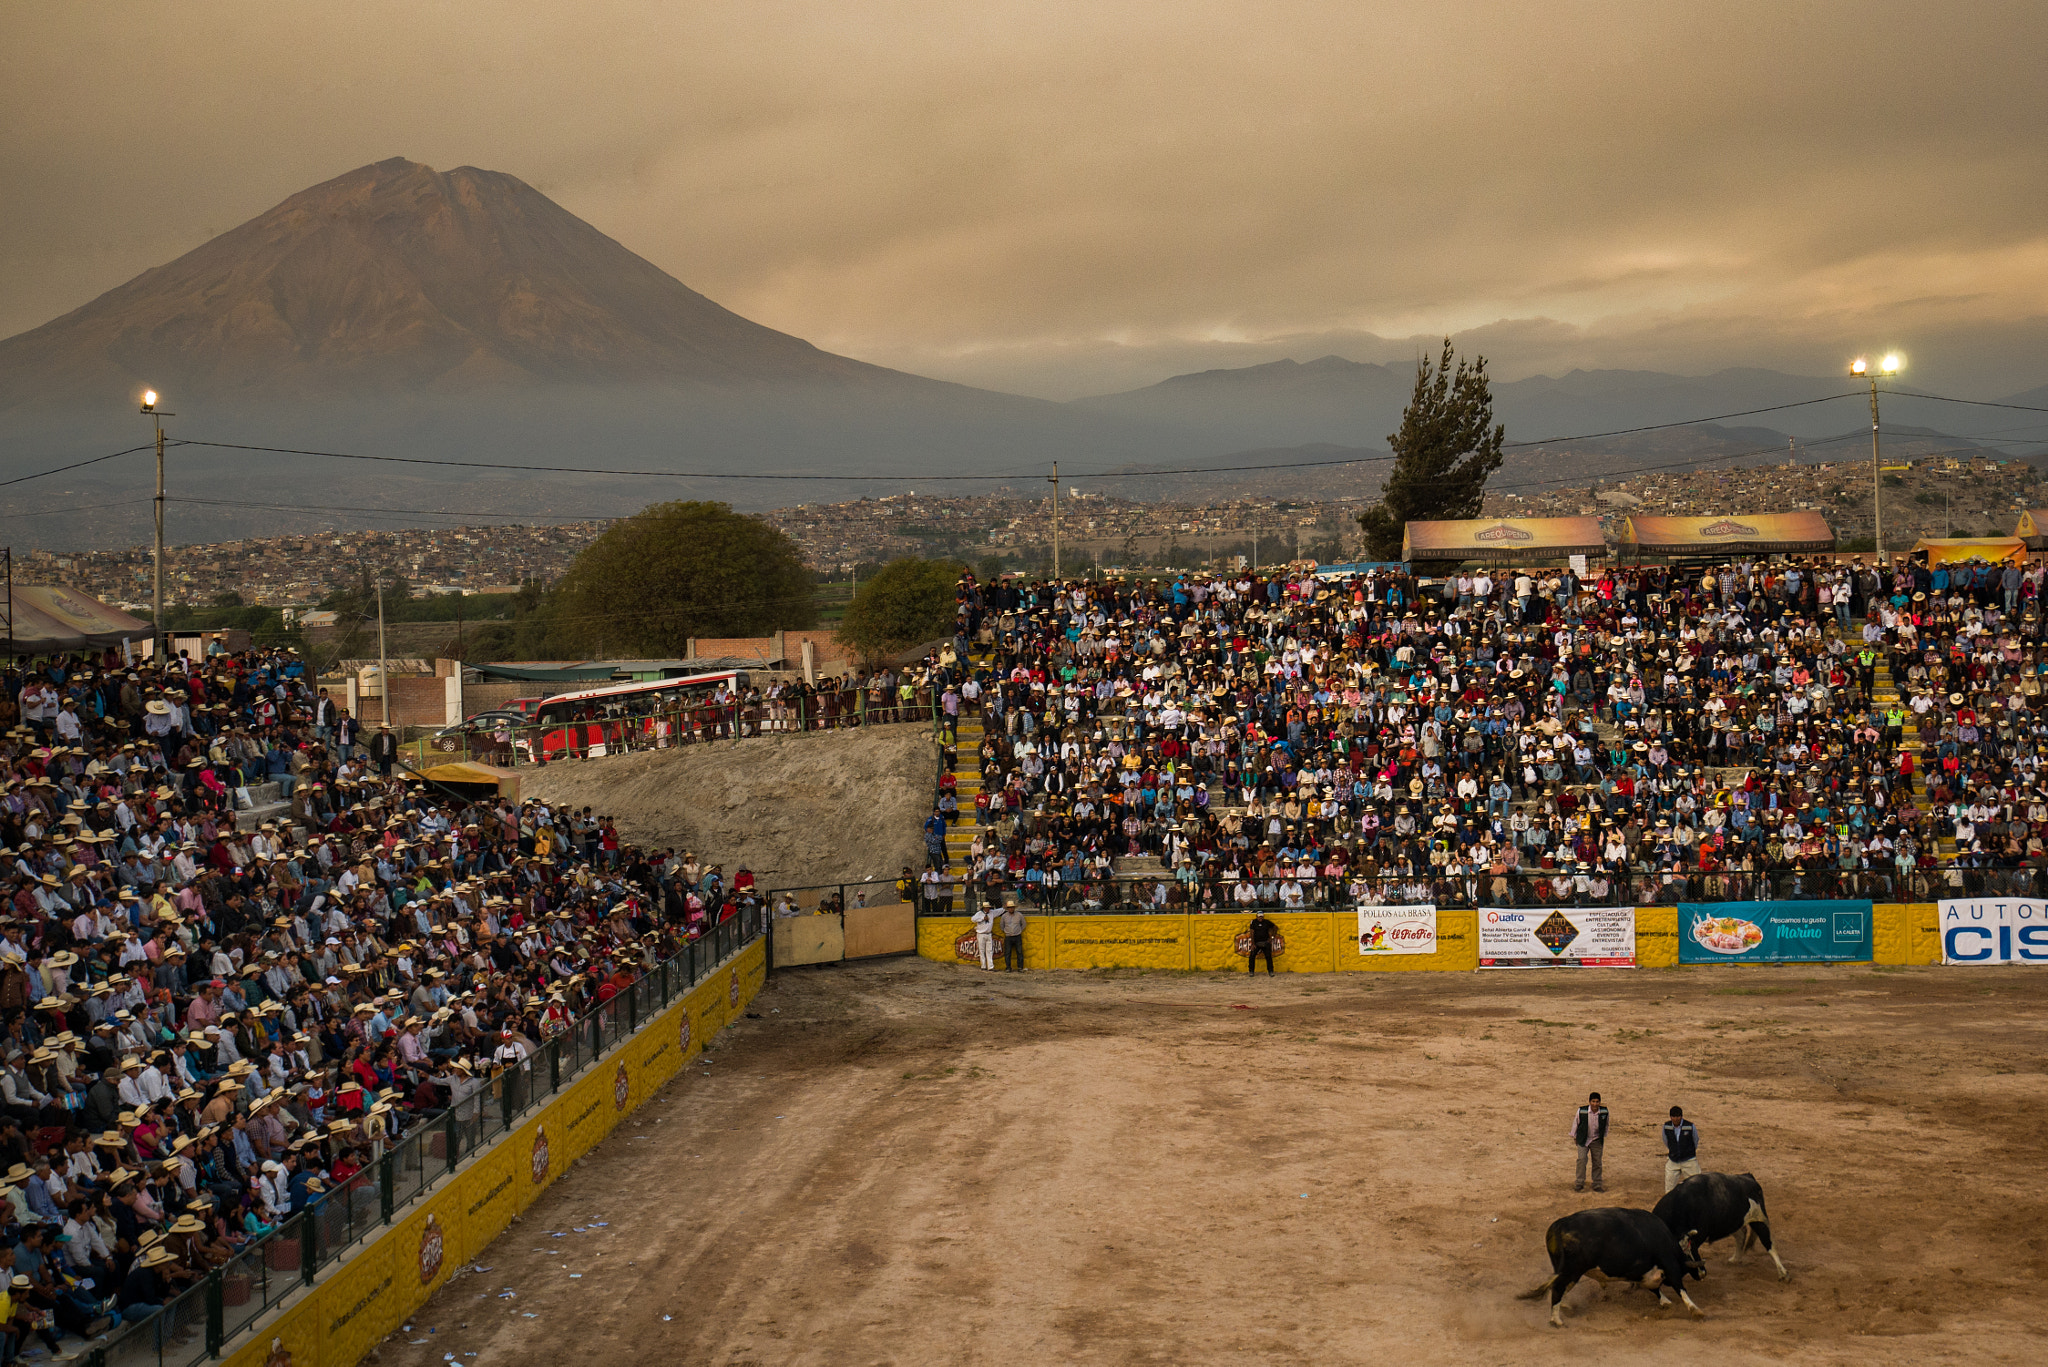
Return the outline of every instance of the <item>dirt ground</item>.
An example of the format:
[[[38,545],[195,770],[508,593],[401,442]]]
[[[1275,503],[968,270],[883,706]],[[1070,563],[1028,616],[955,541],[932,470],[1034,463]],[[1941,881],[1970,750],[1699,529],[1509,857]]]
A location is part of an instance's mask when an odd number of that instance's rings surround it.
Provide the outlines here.
[[[1383,1362],[1465,1364],[2004,1362],[2048,1361],[2042,1068],[2048,975],[2024,970],[1816,968],[1246,977],[1163,973],[985,975],[968,968],[897,959],[775,974],[746,1019],[556,1186],[483,1256],[378,1352],[393,1367],[507,1367],[579,1361],[769,1364]],[[1713,1245],[1697,1322],[1641,1292],[1581,1284],[1566,1300],[1567,1329],[1548,1328],[1543,1305],[1514,1297],[1548,1277],[1543,1232],[1557,1215],[1595,1205],[1650,1207],[1663,1190],[1658,1125],[1673,1102],[1700,1122],[1706,1167],[1758,1175],[1790,1283],[1755,1253],[1733,1268]],[[1596,1087],[1614,1109],[1605,1196],[1571,1191],[1573,1107]]]
[[[797,887],[869,876],[893,880],[905,863],[919,870],[924,864],[921,828],[929,814],[938,755],[927,726],[904,724],[833,732],[796,734],[565,762],[522,771],[522,795],[614,817],[624,838],[644,847],[689,849],[733,875],[744,863],[765,887]]]

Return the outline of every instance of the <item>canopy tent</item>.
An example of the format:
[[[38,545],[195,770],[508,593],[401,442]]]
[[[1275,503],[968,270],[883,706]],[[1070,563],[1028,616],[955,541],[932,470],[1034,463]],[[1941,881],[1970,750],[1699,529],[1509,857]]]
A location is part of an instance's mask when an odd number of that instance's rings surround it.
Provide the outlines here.
[[[1634,547],[1641,553],[1664,555],[1715,553],[1789,554],[1830,551],[1836,540],[1823,515],[1816,511],[1751,515],[1703,517],[1633,516],[1624,519],[1618,540],[1621,545]]]
[[[1912,548],[1912,553],[1926,552],[1929,566],[1967,561],[1975,559],[1991,562],[2024,560],[2027,547],[2023,540],[2016,537],[1953,538],[1922,538]]]
[[[2030,549],[2048,549],[2048,509],[2028,509],[2021,512],[2014,535],[2024,540]]]
[[[421,772],[420,777],[433,783],[453,789],[470,799],[489,795],[486,791],[498,793],[515,802],[519,801],[520,779],[515,772],[472,762],[453,762],[435,766]]]
[[[1598,517],[1581,516],[1560,518],[1489,518],[1437,521],[1410,521],[1404,527],[1403,559],[1409,561],[1514,563],[1562,560],[1574,555],[1605,556],[1606,546]]]
[[[14,655],[40,655],[106,647],[125,640],[147,641],[152,631],[149,624],[70,587],[14,584],[7,597],[11,627],[7,634]]]

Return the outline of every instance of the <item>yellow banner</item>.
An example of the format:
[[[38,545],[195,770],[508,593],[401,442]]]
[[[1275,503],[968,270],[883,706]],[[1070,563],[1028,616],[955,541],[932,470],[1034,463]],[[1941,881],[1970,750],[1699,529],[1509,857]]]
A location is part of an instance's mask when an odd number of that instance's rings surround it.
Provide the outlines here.
[[[1709,549],[1795,552],[1828,550],[1835,544],[1834,535],[1822,514],[1814,510],[1781,513],[1706,517],[1634,516],[1624,519],[1618,541],[1651,550]]]
[[[1188,918],[1182,915],[1049,917],[1053,967],[1072,969],[1131,967],[1184,969],[1190,966]]]
[[[1513,560],[1522,557],[1557,559],[1573,554],[1605,555],[1605,541],[1598,517],[1579,516],[1556,518],[1486,518],[1439,521],[1410,521],[1404,527],[1403,560],[1451,559]]]

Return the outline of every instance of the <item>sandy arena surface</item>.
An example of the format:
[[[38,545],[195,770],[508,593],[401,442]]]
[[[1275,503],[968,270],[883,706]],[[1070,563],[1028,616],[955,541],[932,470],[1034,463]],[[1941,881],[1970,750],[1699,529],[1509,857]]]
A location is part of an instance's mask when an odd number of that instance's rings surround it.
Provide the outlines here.
[[[625,1362],[755,1364],[1382,1362],[1468,1364],[1664,1362],[1807,1363],[2048,1362],[2042,1065],[2048,974],[2011,970],[1841,968],[1245,977],[1154,973],[992,975],[908,958],[775,974],[748,1018],[563,1179],[479,1260],[493,1270],[458,1276],[371,1360],[408,1367]],[[1515,1295],[1548,1277],[1542,1234],[1555,1216],[1593,1205],[1651,1206],[1663,1190],[1658,1124],[1674,1102],[1700,1122],[1706,1167],[1760,1177],[1790,1283],[1754,1253],[1737,1268],[1713,1245],[1697,1322],[1641,1293],[1579,1285],[1561,1332]],[[1590,1087],[1614,1108],[1606,1196],[1573,1194],[1568,1119]]]

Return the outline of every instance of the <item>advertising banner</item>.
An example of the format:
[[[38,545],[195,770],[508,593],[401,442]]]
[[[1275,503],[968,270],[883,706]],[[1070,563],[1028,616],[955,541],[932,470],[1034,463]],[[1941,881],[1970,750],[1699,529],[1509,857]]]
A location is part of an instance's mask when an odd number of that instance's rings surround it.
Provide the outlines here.
[[[1397,954],[1430,955],[1437,951],[1437,908],[1432,904],[1391,906],[1359,907],[1357,911],[1357,947],[1360,954],[1366,956]]]
[[[1938,905],[1943,963],[1953,965],[2011,964],[2048,964],[2048,902],[2040,899],[1984,898],[1941,901]]]
[[[1480,908],[1477,915],[1479,940],[1478,955],[1480,967],[1528,967],[1548,965],[1627,968],[1636,966],[1635,909],[1631,907]]]
[[[1869,901],[1777,901],[1686,904],[1679,907],[1680,928],[1679,959],[1681,963],[1747,962],[1867,962],[1873,959],[1873,904]]]

